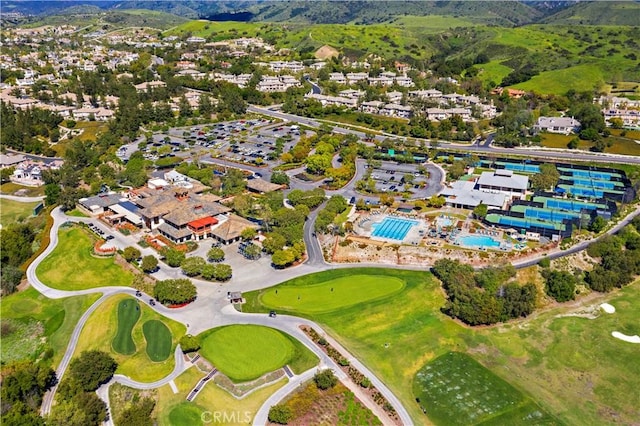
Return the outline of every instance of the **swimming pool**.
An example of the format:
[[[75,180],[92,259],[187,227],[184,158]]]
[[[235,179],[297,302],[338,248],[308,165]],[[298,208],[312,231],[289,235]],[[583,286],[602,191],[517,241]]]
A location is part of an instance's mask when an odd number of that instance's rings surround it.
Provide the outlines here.
[[[474,248],[483,247],[491,247],[496,248],[500,247],[501,243],[497,240],[489,236],[470,235],[466,236],[460,237],[455,241],[460,245],[468,247],[476,247]]]
[[[402,241],[412,227],[418,224],[418,221],[407,219],[389,217],[385,217],[382,222],[372,224],[373,231],[371,235],[373,237],[385,238]]]

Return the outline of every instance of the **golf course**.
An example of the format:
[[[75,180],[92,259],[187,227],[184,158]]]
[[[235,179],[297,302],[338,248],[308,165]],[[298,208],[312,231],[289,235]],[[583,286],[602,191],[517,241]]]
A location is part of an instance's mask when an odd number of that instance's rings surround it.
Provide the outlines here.
[[[173,370],[174,366],[173,352],[179,339],[186,331],[185,326],[177,322],[161,316],[150,308],[128,295],[120,294],[109,298],[94,311],[87,321],[81,333],[74,355],[76,356],[85,350],[99,350],[109,353],[118,363],[117,373],[128,376],[135,381],[150,382],[163,378]],[[139,307],[139,314],[136,320],[135,307]],[[132,348],[133,352],[123,352]]]
[[[640,397],[633,386],[640,381],[640,365],[634,361],[637,357],[637,346],[611,337],[611,332],[617,330],[628,335],[637,334],[637,311],[632,308],[640,303],[639,282],[610,294],[592,295],[595,310],[606,299],[616,307],[616,313],[591,319],[573,315],[571,305],[560,305],[537,313],[532,317],[484,328],[471,328],[451,319],[439,310],[445,305],[445,297],[438,280],[429,273],[378,268],[336,269],[294,279],[266,290],[245,293],[244,312],[267,312],[271,309],[308,317],[321,324],[323,328],[380,377],[404,403],[417,425],[427,420],[417,400],[424,392],[415,387],[418,373],[433,360],[451,351],[466,354],[494,375],[523,394],[514,402],[512,411],[496,405],[495,418],[516,420],[521,414],[540,412],[542,422],[578,424],[601,424],[603,418],[632,422],[640,405]],[[291,287],[312,287],[341,278],[363,275],[396,278],[406,283],[401,291],[334,311],[318,313],[299,312],[284,303],[280,306],[262,303],[265,293]],[[434,412],[428,419],[436,424],[448,424],[448,420]],[[615,412],[608,417],[604,413],[612,408]],[[464,387],[463,381],[451,385]],[[607,339],[606,345],[597,343]]]
[[[213,329],[202,333],[199,337],[201,344],[200,354],[208,360],[219,370],[235,382],[242,382],[255,379],[267,373],[289,365],[296,374],[302,373],[317,364],[318,360],[316,356],[295,339],[277,330],[266,327],[251,325],[233,325]]]

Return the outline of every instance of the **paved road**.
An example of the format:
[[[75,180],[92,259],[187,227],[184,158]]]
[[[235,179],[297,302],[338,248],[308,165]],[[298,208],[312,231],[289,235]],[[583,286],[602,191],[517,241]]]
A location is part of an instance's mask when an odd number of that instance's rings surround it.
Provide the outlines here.
[[[452,149],[455,150],[462,150],[487,155],[495,154],[528,156],[534,158],[580,161],[596,161],[614,163],[627,163],[640,164],[640,156],[631,156],[614,154],[598,153],[591,153],[583,151],[578,151],[517,147],[519,148],[502,148],[491,146],[492,135],[489,135],[486,142],[482,145],[460,145],[449,143],[446,141],[439,141],[439,147],[444,150]],[[249,111],[281,119],[298,122],[313,127],[319,127],[321,122],[316,120],[259,107],[251,105],[248,109]],[[336,133],[347,134],[354,134],[364,139],[365,132],[337,126],[333,129]],[[408,139],[407,137],[392,135],[376,135],[375,139],[380,141],[388,137],[404,140]]]
[[[36,202],[44,200],[45,196],[28,197],[11,195],[5,194],[0,194],[0,199],[5,199],[18,202],[29,203]]]

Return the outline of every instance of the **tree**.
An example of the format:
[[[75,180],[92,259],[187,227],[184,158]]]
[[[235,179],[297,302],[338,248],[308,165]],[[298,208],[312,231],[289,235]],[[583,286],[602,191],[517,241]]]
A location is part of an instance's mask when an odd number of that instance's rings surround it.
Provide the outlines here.
[[[164,257],[167,264],[172,267],[176,267],[180,266],[185,259],[185,253],[179,250],[172,248],[166,248],[162,253]]]
[[[85,392],[92,392],[111,379],[117,367],[116,361],[108,354],[104,352],[96,350],[82,352],[79,357],[74,359],[69,366],[69,375],[68,380],[74,384],[79,389]]]
[[[256,229],[251,227],[246,227],[248,228],[243,229],[240,234],[241,238],[245,241],[250,241],[254,239],[257,235],[257,231]]]
[[[147,397],[136,403],[135,402],[129,407],[124,410],[119,417],[116,423],[119,426],[152,426],[154,422],[151,415],[155,406],[155,401],[151,398]]]
[[[32,244],[35,238],[35,234],[32,226],[28,223],[12,223],[5,227],[0,231],[0,240],[2,243],[2,249],[0,252],[0,262],[3,267],[7,265],[18,267],[28,259],[32,253]]]
[[[214,279],[218,281],[228,281],[232,276],[232,269],[230,265],[226,264],[219,264],[215,265],[214,275]]]
[[[285,405],[278,404],[271,407],[268,414],[268,420],[271,422],[286,425],[292,419],[293,415],[290,408]]]
[[[132,246],[127,246],[123,251],[123,255],[124,259],[128,262],[131,262],[140,258],[141,254],[140,250]]]
[[[458,179],[465,174],[466,167],[464,162],[459,160],[455,160],[449,167],[448,171],[448,175],[450,180],[456,180]]]
[[[219,262],[223,261],[225,257],[225,253],[224,252],[221,248],[217,247],[212,247],[207,253],[207,257],[209,261],[215,262]]]
[[[201,116],[209,118],[214,111],[214,109],[210,96],[206,94],[203,94],[200,96],[198,109],[199,111]]]
[[[22,412],[33,412],[39,409],[41,404],[44,393],[57,383],[56,373],[49,367],[41,363],[37,364],[29,361],[22,361],[3,367],[3,375],[2,386],[0,389],[0,396],[2,400],[2,405],[1,409],[3,416],[3,424],[5,423],[4,415],[14,407],[17,413]]]
[[[317,387],[322,390],[326,390],[332,388],[337,384],[338,380],[331,369],[326,369],[314,375],[314,381]]]
[[[266,238],[263,240],[262,245],[264,249],[267,253],[272,254],[277,251],[283,249],[287,242],[285,237],[280,234],[276,233],[267,234]]]
[[[14,292],[15,292],[23,277],[23,272],[17,266],[7,265],[2,267],[2,272],[0,275],[0,286],[3,296],[5,296]]]
[[[197,289],[189,279],[170,279],[157,282],[154,288],[154,296],[161,303],[167,305],[178,305],[193,302],[197,296]]]
[[[147,255],[142,258],[141,266],[142,270],[146,273],[150,273],[155,271],[158,266],[158,260],[155,256],[151,255]]]
[[[487,214],[488,208],[489,207],[485,204],[482,203],[478,205],[473,209],[473,216],[479,219],[484,219]]]
[[[273,253],[272,258],[272,263],[277,267],[281,268],[291,264],[296,260],[293,251],[288,249],[281,249],[283,250],[278,250]]]
[[[275,171],[271,176],[270,182],[275,184],[282,185],[289,185],[290,181],[290,180],[289,176],[285,173],[280,171]]]
[[[606,227],[607,223],[607,222],[604,218],[600,216],[596,216],[589,226],[588,228],[590,232],[599,233]]]
[[[558,302],[564,302],[575,299],[575,293],[576,279],[571,273],[564,271],[550,271],[548,270],[543,273],[545,280],[545,290],[547,294]]]
[[[185,259],[181,264],[181,268],[184,274],[190,277],[196,276],[200,274],[204,265],[206,265],[206,261],[203,258],[196,256],[190,257]]]
[[[534,190],[546,190],[553,189],[557,185],[560,175],[555,165],[551,163],[545,163],[540,165],[540,172],[535,174],[531,178],[531,185]]]
[[[182,336],[179,342],[181,349],[183,353],[187,353],[194,352],[200,349],[200,343],[197,337],[190,334],[185,334],[187,335]]]

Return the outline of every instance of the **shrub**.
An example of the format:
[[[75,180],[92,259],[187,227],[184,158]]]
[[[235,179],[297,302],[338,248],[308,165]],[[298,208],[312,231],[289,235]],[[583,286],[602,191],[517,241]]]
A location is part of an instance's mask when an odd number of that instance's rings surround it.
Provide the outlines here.
[[[144,272],[149,273],[155,271],[158,265],[158,261],[156,257],[152,255],[149,255],[142,258],[141,267]]]
[[[321,372],[317,373],[314,377],[314,381],[317,387],[322,390],[326,390],[332,388],[337,384],[338,380],[331,369],[326,369]]]
[[[551,263],[550,259],[548,257],[544,257],[539,261],[538,265],[543,268],[549,268]]]
[[[221,248],[217,247],[213,247],[208,251],[207,256],[208,260],[214,262],[219,262],[223,261],[225,257],[225,253],[224,252]]]
[[[284,405],[275,405],[270,408],[268,415],[268,420],[271,422],[285,425],[291,420],[293,415],[290,408]]]
[[[124,258],[127,262],[131,262],[137,259],[141,256],[141,252],[136,248],[131,246],[129,246],[124,249],[122,254]]]
[[[181,251],[172,248],[168,248],[163,251],[163,255],[167,264],[171,267],[176,267],[180,266],[185,259],[185,254]]]
[[[189,303],[196,299],[197,295],[197,289],[189,279],[170,279],[168,280],[159,281],[154,288],[154,297],[163,304],[175,305]]]
[[[197,256],[195,257],[186,258],[181,264],[181,268],[184,274],[191,277],[196,276],[201,274],[202,268],[206,265],[206,261],[202,258]]]
[[[200,349],[200,344],[199,339],[195,336],[189,334],[182,336],[179,342],[182,352],[185,353],[194,352]]]

